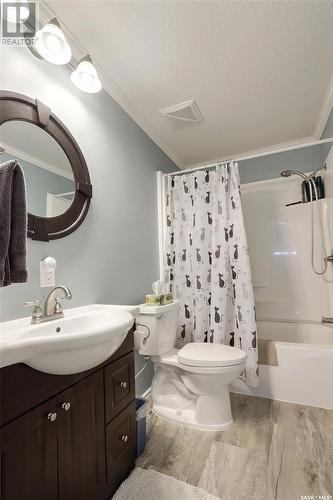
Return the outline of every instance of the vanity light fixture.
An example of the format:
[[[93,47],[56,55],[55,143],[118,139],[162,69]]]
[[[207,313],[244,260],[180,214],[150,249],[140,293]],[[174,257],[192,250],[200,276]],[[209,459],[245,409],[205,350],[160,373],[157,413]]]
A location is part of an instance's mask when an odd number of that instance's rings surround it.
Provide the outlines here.
[[[102,87],[101,81],[98,77],[96,69],[92,62],[91,56],[87,55],[79,61],[76,70],[72,72],[71,76],[71,80],[76,87],[85,92],[90,93],[96,93],[100,91]]]
[[[36,41],[34,45],[34,48],[38,55],[50,62],[54,64],[61,65],[67,64],[71,60],[72,54],[71,49],[60,27],[60,24],[56,18],[54,18],[40,30],[36,34]]]

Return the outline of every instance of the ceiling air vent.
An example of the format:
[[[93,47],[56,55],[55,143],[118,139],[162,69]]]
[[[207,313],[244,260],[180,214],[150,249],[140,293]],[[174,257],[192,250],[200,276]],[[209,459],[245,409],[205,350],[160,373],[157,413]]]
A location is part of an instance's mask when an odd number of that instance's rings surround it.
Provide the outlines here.
[[[165,108],[160,110],[159,112],[168,118],[180,121],[193,122],[198,122],[203,120],[203,118],[199,108],[197,104],[194,100],[190,100],[167,108]]]

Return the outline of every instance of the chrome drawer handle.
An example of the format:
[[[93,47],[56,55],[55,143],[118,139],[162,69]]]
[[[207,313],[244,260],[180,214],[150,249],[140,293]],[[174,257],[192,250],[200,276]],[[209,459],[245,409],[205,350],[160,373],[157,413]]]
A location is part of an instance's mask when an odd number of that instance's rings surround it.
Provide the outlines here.
[[[122,436],[121,440],[126,443],[128,440],[128,435],[122,435]]]
[[[50,420],[52,422],[54,422],[57,418],[57,413],[53,412],[49,412],[51,413],[48,413],[47,417],[49,421]]]
[[[122,381],[121,383],[120,381],[120,386],[125,389],[127,388],[127,382],[126,381]]]
[[[64,402],[63,404],[62,402],[61,408],[65,410],[66,411],[70,411],[68,410],[72,407],[71,406],[70,402]]]

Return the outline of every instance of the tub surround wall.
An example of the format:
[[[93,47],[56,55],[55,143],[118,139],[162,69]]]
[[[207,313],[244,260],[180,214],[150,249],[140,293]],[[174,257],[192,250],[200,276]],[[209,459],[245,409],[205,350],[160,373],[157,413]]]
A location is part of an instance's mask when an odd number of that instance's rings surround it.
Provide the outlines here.
[[[329,326],[321,326],[320,321],[322,316],[333,316],[333,265],[328,263],[328,269],[324,276],[315,275],[311,266],[311,203],[286,207],[285,204],[301,199],[301,179],[295,176],[288,178],[279,178],[242,185],[242,201],[249,248],[258,322],[258,342],[269,338],[276,352],[278,367],[260,363],[258,388],[250,388],[239,379],[232,386],[233,391],[287,401],[333,409],[333,398],[327,384],[333,378],[333,329]],[[323,211],[325,224],[325,234],[329,248],[333,248],[333,147],[326,160],[328,170],[323,175],[325,184],[326,198],[319,202]],[[315,243],[320,244],[319,222],[316,216],[315,223]]]
[[[330,284],[333,280],[333,270],[331,264],[324,278],[314,274],[311,265],[311,203],[302,204],[286,207],[287,203],[295,202],[301,199],[301,183],[298,177],[294,176],[286,179],[281,178],[273,180],[247,184],[242,187],[242,199],[249,249],[257,315],[259,320],[269,320],[320,322],[322,316],[328,316],[332,314],[330,297],[331,293]],[[333,210],[333,199],[330,195],[333,183],[333,170],[329,169],[325,176],[328,197],[320,202],[321,206],[327,209],[328,219],[332,218]],[[321,237],[319,230],[319,222],[316,216],[315,233],[316,248],[320,248]],[[317,260],[317,267],[322,267],[322,262]]]
[[[155,172],[159,170],[166,172],[177,170],[176,166],[115,102],[106,92],[91,95],[81,92],[71,84],[69,68],[56,66],[37,59],[24,47],[7,47],[1,46],[1,62],[6,71],[1,73],[1,88],[24,94],[42,101],[65,123],[78,143],[86,159],[93,187],[93,199],[86,219],[79,229],[66,238],[46,243],[28,240],[27,252],[29,278],[28,283],[9,287],[0,291],[1,321],[27,316],[28,311],[21,306],[24,301],[35,299],[47,294],[48,290],[39,288],[39,261],[48,255],[54,256],[58,263],[56,282],[68,285],[73,295],[71,307],[92,303],[141,303],[145,294],[151,289],[151,283],[158,278],[157,209],[156,180]],[[139,395],[150,386],[151,367],[140,378],[137,388]]]

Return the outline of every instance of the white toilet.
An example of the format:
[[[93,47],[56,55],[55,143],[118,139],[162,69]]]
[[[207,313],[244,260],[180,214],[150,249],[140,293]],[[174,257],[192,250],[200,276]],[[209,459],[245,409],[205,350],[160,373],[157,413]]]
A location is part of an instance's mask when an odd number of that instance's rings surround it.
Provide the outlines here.
[[[240,349],[224,345],[204,343],[189,343],[179,350],[175,349],[178,303],[176,301],[164,306],[154,306],[144,305],[140,306],[140,314],[137,319],[137,329],[135,333],[135,348],[143,355],[149,355],[154,363],[155,371],[152,383],[152,396],[153,410],[158,416],[177,423],[205,430],[224,430],[230,428],[233,422],[230,403],[229,386],[241,373],[245,366],[247,354]]]

